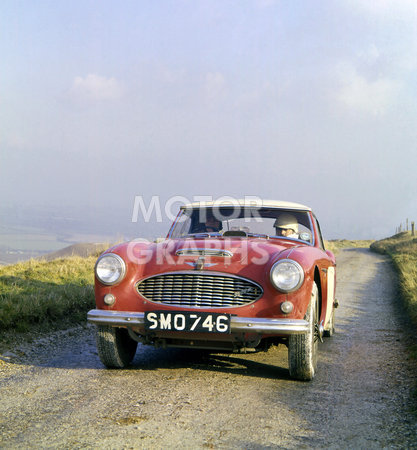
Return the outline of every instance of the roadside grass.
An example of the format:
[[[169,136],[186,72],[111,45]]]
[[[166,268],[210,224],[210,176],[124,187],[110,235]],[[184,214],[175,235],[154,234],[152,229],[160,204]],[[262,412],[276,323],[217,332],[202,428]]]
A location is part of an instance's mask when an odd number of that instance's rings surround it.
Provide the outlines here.
[[[388,255],[392,260],[395,268],[399,275],[400,291],[409,315],[413,323],[417,326],[417,238],[413,237],[410,232],[402,232],[391,237],[375,242],[371,245],[371,250],[379,253]]]
[[[48,261],[34,259],[12,265],[0,267],[0,337],[3,338],[12,332],[23,333],[30,331],[48,331],[82,323],[86,318],[86,312],[94,306],[94,266],[97,256],[83,257],[74,256],[63,259]]]
[[[354,240],[338,239],[336,240],[326,240],[325,245],[326,249],[331,251],[336,254],[340,249],[347,248],[369,248],[374,241],[375,240]]]

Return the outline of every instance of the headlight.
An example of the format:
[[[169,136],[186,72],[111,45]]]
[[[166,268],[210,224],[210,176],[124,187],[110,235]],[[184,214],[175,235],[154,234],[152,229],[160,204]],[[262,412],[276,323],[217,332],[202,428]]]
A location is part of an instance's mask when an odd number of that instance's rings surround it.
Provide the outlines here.
[[[124,276],[126,271],[126,267],[125,263],[121,257],[115,254],[109,253],[100,257],[97,261],[95,268],[95,272],[98,279],[101,283],[108,285],[112,285],[120,281]]]
[[[295,261],[289,259],[285,259],[279,261],[272,266],[270,274],[270,279],[275,288],[282,292],[287,293],[292,292],[296,290],[300,287],[304,280],[304,272],[300,264]]]

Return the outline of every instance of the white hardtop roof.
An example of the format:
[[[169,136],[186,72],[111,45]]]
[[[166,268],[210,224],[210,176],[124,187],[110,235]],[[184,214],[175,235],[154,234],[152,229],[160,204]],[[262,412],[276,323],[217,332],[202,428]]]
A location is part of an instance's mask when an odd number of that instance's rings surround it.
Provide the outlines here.
[[[257,208],[264,207],[272,208],[291,209],[298,210],[311,211],[311,208],[307,206],[301,204],[283,201],[272,200],[250,199],[223,199],[221,198],[215,201],[205,202],[197,202],[188,204],[181,206],[181,209],[192,209],[196,208],[217,207],[237,207],[235,206],[244,207],[253,207]]]

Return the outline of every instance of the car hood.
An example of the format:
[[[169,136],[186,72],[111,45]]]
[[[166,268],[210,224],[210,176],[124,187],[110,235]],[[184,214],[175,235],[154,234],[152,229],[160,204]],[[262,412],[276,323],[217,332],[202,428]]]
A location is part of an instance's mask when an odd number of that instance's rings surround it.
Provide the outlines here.
[[[198,270],[222,272],[226,272],[259,278],[266,268],[274,263],[278,258],[288,256],[292,249],[305,245],[298,242],[278,239],[248,238],[229,238],[183,239],[168,240],[158,243],[132,242],[121,245],[110,250],[121,255],[131,265],[136,265],[136,271],[141,271],[141,277],[149,276],[164,272]]]

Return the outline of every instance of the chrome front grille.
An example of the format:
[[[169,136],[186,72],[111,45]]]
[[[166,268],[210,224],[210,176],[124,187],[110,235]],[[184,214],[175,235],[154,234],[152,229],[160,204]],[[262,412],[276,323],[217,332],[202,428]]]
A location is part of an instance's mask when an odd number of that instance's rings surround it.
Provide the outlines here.
[[[203,273],[176,272],[150,277],[137,284],[137,289],[140,294],[150,301],[168,305],[173,305],[185,307],[217,308],[242,306],[254,302],[262,296],[263,292],[262,288],[257,284],[249,280],[235,276]]]

